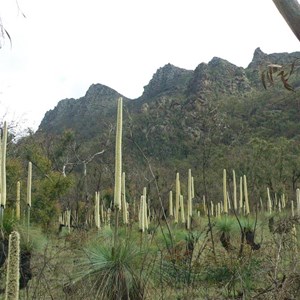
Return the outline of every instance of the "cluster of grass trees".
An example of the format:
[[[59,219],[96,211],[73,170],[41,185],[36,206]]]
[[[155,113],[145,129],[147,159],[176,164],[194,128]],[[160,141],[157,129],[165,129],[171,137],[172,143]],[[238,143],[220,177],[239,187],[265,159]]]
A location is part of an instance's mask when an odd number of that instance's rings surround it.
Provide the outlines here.
[[[204,107],[196,118],[201,118],[201,128],[196,128],[195,133],[201,132],[201,138],[191,147],[179,125],[176,132],[182,143],[170,143],[170,136],[163,131],[165,124],[159,128],[160,135],[150,131],[154,117],[148,114],[143,130],[134,131],[135,125],[130,122],[128,139],[136,146],[131,159],[127,159],[126,181],[122,166],[122,99],[118,103],[116,143],[112,143],[113,128],[109,128],[102,151],[93,142],[80,148],[71,132],[67,131],[58,139],[32,134],[15,144],[5,122],[2,127],[0,145],[0,259],[1,277],[0,292],[4,299],[236,299],[298,299],[300,290],[299,252],[300,195],[299,188],[299,130],[296,122],[299,106],[286,110],[292,105],[284,100],[268,108],[268,99],[259,99],[260,103],[232,101],[220,102],[227,114],[215,114],[215,107]],[[273,1],[299,40],[298,1]],[[141,132],[151,133],[148,146],[143,147]],[[115,160],[103,154],[114,150],[116,144]],[[230,180],[227,176],[226,169],[235,169]],[[181,115],[174,115],[170,122],[177,123]],[[2,36],[11,37],[1,24]],[[179,179],[179,174],[187,174],[185,182]],[[160,160],[153,159],[152,154],[159,154]],[[182,127],[188,126],[188,121],[180,123]],[[160,168],[163,160],[166,168]],[[196,176],[192,178],[191,167]],[[236,178],[240,178],[239,189]]]
[[[224,163],[223,168],[211,172],[218,151],[211,156],[204,156],[204,166],[198,170],[183,163],[174,175],[157,174],[155,162],[146,155],[142,148],[138,148],[148,170],[133,176],[137,169],[124,167],[123,157],[127,156],[122,142],[123,132],[122,99],[119,99],[115,134],[108,135],[106,146],[91,155],[81,156],[71,132],[66,132],[59,141],[49,140],[40,141],[32,134],[18,144],[12,143],[10,135],[6,138],[6,125],[2,131],[1,146],[1,269],[1,291],[6,299],[112,299],[298,299],[300,278],[298,253],[299,249],[300,195],[295,174],[294,186],[286,185],[288,164],[295,166],[296,160],[292,162],[284,154],[289,144],[284,138],[279,146],[258,138],[251,140],[252,159],[244,170],[235,160],[235,171],[231,172],[223,157],[218,161]],[[19,262],[12,265],[9,252],[15,247]],[[113,148],[114,158],[102,158],[109,148]],[[274,159],[272,166],[260,163]],[[14,246],[8,240],[21,240]],[[9,274],[14,274],[15,282],[9,280]],[[100,163],[101,170],[93,165],[96,161]],[[8,148],[7,155],[4,150],[6,143]],[[167,184],[169,175],[173,181]],[[7,193],[7,202],[2,202]],[[18,264],[19,272],[14,271]],[[13,286],[17,291],[10,292]],[[231,156],[238,157],[232,151]]]

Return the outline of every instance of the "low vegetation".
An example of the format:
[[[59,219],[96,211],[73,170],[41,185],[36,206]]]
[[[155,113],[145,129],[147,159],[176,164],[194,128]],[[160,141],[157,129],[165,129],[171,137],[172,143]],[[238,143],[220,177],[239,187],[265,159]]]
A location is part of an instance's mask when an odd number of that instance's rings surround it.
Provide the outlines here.
[[[269,176],[267,167],[256,165],[257,161],[248,162],[249,168],[244,169],[238,166],[232,173],[223,167],[210,174],[213,161],[208,155],[200,171],[189,167],[183,172],[176,170],[173,183],[167,186],[162,174],[156,175],[154,166],[143,150],[139,149],[148,171],[139,175],[145,176],[143,190],[134,185],[130,168],[126,174],[122,159],[122,98],[118,102],[115,167],[115,173],[108,167],[111,162],[101,161],[102,170],[89,169],[89,163],[101,155],[101,151],[85,159],[79,157],[75,164],[71,159],[78,152],[70,134],[66,132],[59,144],[49,142],[49,152],[47,157],[41,144],[30,142],[30,136],[19,147],[9,143],[10,154],[6,154],[6,129],[1,135],[1,235],[0,252],[1,282],[0,292],[4,299],[257,299],[297,299],[300,291],[299,229],[300,219],[300,191],[297,187],[298,177],[295,173],[295,194],[291,193],[292,187],[285,191],[285,159],[282,152],[286,144],[276,146],[278,153],[271,151],[267,153],[281,157],[277,172]],[[260,139],[254,139],[252,156],[260,159],[269,151],[270,143]],[[91,197],[91,186],[88,175],[92,173],[98,181]],[[12,264],[12,253],[18,253],[18,272],[16,263]],[[111,185],[104,186],[114,174],[114,193]],[[269,185],[263,186],[264,178],[270,180]],[[12,239],[17,239],[17,246],[12,246]],[[20,149],[24,151],[23,155],[18,156]],[[199,189],[199,181],[204,188]],[[211,174],[220,174],[213,178]],[[195,170],[197,177],[192,176]]]

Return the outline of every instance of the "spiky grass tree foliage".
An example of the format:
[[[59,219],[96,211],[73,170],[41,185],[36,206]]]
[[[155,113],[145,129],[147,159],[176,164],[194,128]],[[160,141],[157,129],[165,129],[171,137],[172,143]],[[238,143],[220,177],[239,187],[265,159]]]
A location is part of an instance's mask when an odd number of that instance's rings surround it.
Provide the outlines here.
[[[128,240],[123,242],[120,240],[114,251],[111,251],[112,244],[108,242],[104,243],[94,243],[83,250],[85,254],[76,266],[75,276],[73,282],[72,289],[76,291],[76,296],[83,296],[88,299],[144,299],[144,293],[146,280],[144,280],[142,270],[145,263],[143,253],[132,241]]]
[[[9,235],[8,258],[6,278],[5,300],[18,300],[19,298],[19,283],[20,275],[19,277],[20,271],[20,236],[18,232],[14,231]]]
[[[247,217],[243,217],[239,219],[239,226],[241,226],[241,229],[247,244],[251,247],[252,250],[259,250],[260,248],[260,244],[256,243],[255,242],[255,235],[258,224],[257,225],[257,220],[256,220],[248,215]]]
[[[231,234],[234,228],[234,224],[235,220],[232,218],[226,215],[221,218],[217,220],[216,227],[218,231],[220,234],[220,241],[223,247],[228,251],[233,250],[234,247],[232,246],[231,241]]]
[[[167,288],[180,290],[195,285],[201,269],[197,267],[200,266],[200,258],[203,248],[202,248],[205,237],[204,231],[186,231],[175,227],[172,231],[172,238],[168,235],[163,234],[163,232],[157,232],[156,241],[159,248],[165,250],[160,253],[161,257],[156,266],[156,281],[164,291]]]
[[[225,216],[216,221],[216,227],[219,233],[220,232],[224,232],[231,233],[234,229],[235,223],[235,219],[233,217]]]

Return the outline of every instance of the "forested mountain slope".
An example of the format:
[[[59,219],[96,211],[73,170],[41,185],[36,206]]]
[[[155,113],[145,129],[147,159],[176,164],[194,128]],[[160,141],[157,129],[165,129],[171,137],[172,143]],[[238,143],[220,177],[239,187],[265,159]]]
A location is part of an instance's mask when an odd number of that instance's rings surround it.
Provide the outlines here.
[[[186,174],[188,168],[192,168],[198,187],[197,191],[199,199],[205,188],[210,187],[211,198],[218,197],[223,168],[235,169],[238,175],[248,174],[253,198],[264,197],[267,185],[274,192],[288,191],[292,196],[300,178],[300,105],[299,100],[300,73],[299,64],[300,52],[265,54],[257,47],[248,68],[239,67],[221,58],[214,57],[209,63],[200,63],[195,70],[187,70],[168,64],[157,70],[139,98],[130,100],[124,96],[124,140],[123,147],[124,169],[128,175],[128,187],[138,195],[141,187],[154,181],[149,168],[154,172],[163,194],[173,187],[175,170]],[[113,182],[114,138],[117,99],[122,95],[109,87],[93,83],[83,98],[61,100],[53,110],[47,112],[35,135],[36,139],[62,142],[65,135],[69,135],[68,145],[63,143],[60,161],[56,167],[62,169],[63,164],[71,172],[77,171],[65,162],[76,162],[78,170],[79,161],[89,161],[90,180],[89,191]],[[269,88],[264,89],[261,75],[271,76],[267,71],[270,64],[281,65],[285,72],[293,71],[287,82],[295,91],[287,91],[278,73],[271,73],[272,78],[264,79]],[[274,86],[269,86],[272,80]]]

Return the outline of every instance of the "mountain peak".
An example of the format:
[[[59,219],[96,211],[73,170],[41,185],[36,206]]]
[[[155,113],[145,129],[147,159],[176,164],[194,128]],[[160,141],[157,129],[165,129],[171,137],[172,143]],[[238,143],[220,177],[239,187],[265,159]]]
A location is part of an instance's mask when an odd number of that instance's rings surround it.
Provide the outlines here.
[[[158,69],[150,81],[149,84],[144,87],[144,92],[142,96],[143,98],[146,97],[150,98],[164,92],[171,91],[175,89],[179,88],[185,85],[188,78],[192,75],[193,71],[191,71],[177,67],[169,63],[164,66]]]
[[[274,53],[268,54],[264,53],[259,47],[255,49],[252,61],[248,66],[248,68],[257,69],[261,67],[267,66],[269,64],[283,64],[281,65],[292,63],[296,58],[300,56],[300,52],[295,52],[289,53],[285,52],[281,53]]]
[[[265,57],[267,54],[263,52],[260,48],[261,47],[257,47],[254,52],[253,59],[257,59],[263,57]]]
[[[251,90],[247,77],[243,68],[235,65],[224,59],[217,57],[213,57],[211,61],[208,64],[202,63],[198,65],[194,72],[193,77],[189,84],[188,91],[189,96],[193,95],[197,95],[199,98],[204,99],[209,98],[213,99],[213,98],[217,99],[219,96],[219,94],[228,95],[240,94],[241,95]]]
[[[234,66],[233,64],[224,59],[218,57],[214,57],[210,60],[212,61],[209,61],[208,66],[213,67],[221,67],[226,65],[230,65]]]
[[[252,61],[251,62],[248,67],[253,67],[251,68],[255,67],[254,68],[258,66],[264,61],[265,61],[268,56],[268,54],[264,53],[259,47],[257,48],[256,48],[254,52]]]
[[[90,97],[101,96],[109,96],[118,95],[119,93],[113,89],[105,85],[101,84],[97,83],[99,84],[92,84],[87,91],[85,95],[85,97],[90,98]]]

